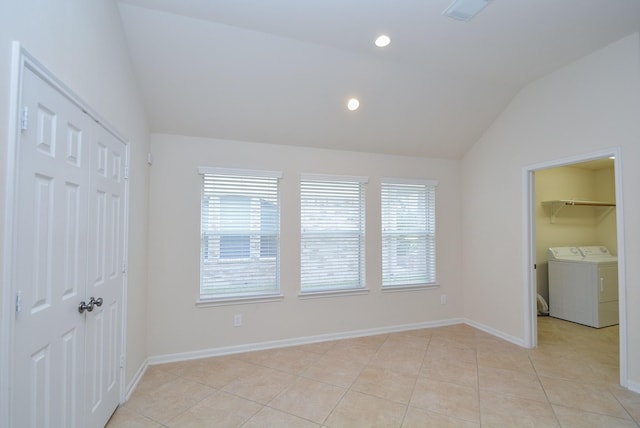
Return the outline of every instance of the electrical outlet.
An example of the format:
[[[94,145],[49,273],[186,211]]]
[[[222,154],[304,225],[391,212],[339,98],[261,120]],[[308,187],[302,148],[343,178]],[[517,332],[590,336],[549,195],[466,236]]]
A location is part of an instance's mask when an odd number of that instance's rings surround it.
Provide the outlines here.
[[[440,301],[442,305],[446,304],[447,302],[447,297],[444,293],[443,295],[441,295]]]
[[[236,314],[234,317],[234,326],[237,327],[242,325],[242,314]]]

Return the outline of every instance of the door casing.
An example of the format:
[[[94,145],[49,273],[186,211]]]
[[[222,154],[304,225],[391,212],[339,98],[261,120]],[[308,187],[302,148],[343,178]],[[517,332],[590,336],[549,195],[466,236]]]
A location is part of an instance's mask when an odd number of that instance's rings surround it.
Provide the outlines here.
[[[624,205],[622,170],[622,151],[620,147],[613,148],[549,161],[542,163],[526,166],[522,170],[522,189],[523,235],[523,268],[524,300],[523,304],[524,322],[524,345],[528,348],[534,348],[538,346],[537,319],[537,294],[535,265],[536,261],[535,206],[534,177],[535,171],[550,168],[558,167],[610,157],[614,156],[617,237],[618,276],[619,316],[619,348],[620,384],[624,387],[628,387],[627,304],[626,297],[625,256]]]

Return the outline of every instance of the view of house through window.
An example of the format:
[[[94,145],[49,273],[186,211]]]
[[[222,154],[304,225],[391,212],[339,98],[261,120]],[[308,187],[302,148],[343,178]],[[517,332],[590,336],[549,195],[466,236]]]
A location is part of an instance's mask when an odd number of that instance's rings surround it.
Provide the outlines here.
[[[202,177],[200,299],[217,299],[274,294],[279,292],[279,237],[280,233],[279,192],[279,181],[280,173],[264,171],[243,171],[214,168],[199,168]]]

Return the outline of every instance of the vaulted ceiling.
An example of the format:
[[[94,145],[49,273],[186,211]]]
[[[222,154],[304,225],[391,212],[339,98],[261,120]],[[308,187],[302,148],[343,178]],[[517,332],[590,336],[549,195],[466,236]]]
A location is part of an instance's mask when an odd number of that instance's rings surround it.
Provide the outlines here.
[[[470,22],[456,21],[442,14],[451,0],[118,0],[125,33],[153,132],[279,144],[459,159],[492,123],[519,90],[529,82],[564,65],[640,29],[640,0],[494,0]],[[378,49],[372,42],[381,33],[391,36],[391,45]],[[355,111],[346,110],[346,100],[356,96],[362,105]]]

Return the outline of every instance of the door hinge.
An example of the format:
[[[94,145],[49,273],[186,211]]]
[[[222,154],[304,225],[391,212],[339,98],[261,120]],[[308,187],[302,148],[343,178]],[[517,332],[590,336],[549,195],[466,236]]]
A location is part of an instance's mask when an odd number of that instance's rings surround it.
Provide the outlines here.
[[[127,273],[127,262],[125,261],[123,261],[122,266],[122,274]]]
[[[124,170],[124,179],[129,179],[129,165],[127,165],[129,164],[125,165]]]
[[[20,313],[22,309],[22,293],[21,291],[17,291],[16,293],[15,304],[15,311],[16,315]]]
[[[21,130],[27,130],[28,128],[28,107],[24,106],[21,111],[20,122],[20,126]]]
[[[124,368],[125,362],[125,358],[123,354],[121,354],[120,357],[120,368]]]

